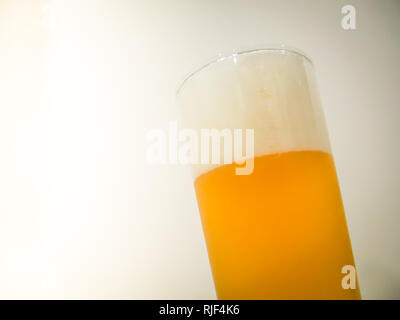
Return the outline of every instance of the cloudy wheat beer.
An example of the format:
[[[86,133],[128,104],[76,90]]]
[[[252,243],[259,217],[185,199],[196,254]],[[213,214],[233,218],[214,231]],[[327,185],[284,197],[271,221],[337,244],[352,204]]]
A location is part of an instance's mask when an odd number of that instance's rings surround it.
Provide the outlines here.
[[[314,77],[312,64],[308,58],[295,50],[278,48],[248,51],[221,58],[205,66],[187,78],[178,92],[178,98],[185,126],[199,130],[206,128],[254,129],[254,171],[248,175],[236,175],[237,164],[201,164],[193,166],[195,188],[217,294],[219,299],[360,299],[358,283],[356,289],[343,289],[342,284],[342,266],[354,264],[351,246],[336,173]]]

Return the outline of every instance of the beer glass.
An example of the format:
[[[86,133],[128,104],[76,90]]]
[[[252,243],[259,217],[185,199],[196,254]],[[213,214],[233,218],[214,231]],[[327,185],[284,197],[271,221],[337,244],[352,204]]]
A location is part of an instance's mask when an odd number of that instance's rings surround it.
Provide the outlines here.
[[[253,130],[253,141],[246,140],[246,144],[253,143],[252,153],[247,160],[252,161],[251,173],[239,174],[235,169],[244,165],[234,162],[199,161],[193,164],[194,184],[214,282],[219,299],[360,299],[358,283],[349,287],[344,285],[345,270],[354,269],[354,261],[338,182],[311,60],[297,49],[279,47],[241,52],[221,57],[199,69],[186,78],[176,94],[182,115],[183,126],[200,132],[205,129],[224,130]],[[222,139],[220,148],[230,140]],[[238,138],[233,133],[229,138]]]

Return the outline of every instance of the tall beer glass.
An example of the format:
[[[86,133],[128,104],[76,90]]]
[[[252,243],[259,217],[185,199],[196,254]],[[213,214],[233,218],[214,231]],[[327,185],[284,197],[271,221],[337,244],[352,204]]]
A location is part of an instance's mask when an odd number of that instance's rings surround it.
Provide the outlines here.
[[[181,109],[184,127],[200,131],[204,129],[254,129],[254,139],[253,170],[251,174],[236,174],[237,163],[202,163],[193,165],[195,189],[217,295],[221,299],[360,299],[358,283],[350,288],[343,285],[345,275],[342,271],[354,268],[354,260],[336,173],[311,61],[303,54],[295,49],[281,48],[271,48],[242,52],[222,57],[198,70],[185,79],[177,94],[178,103]]]

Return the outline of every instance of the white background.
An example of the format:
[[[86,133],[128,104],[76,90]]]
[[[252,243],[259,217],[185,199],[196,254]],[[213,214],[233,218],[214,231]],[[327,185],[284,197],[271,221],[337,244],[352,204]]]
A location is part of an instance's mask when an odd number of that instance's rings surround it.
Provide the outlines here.
[[[388,0],[330,1],[143,1],[121,0],[0,0],[0,298],[142,298],[191,299],[215,297],[189,170],[180,166],[149,166],[145,160],[147,130],[158,127],[167,128],[167,121],[177,119],[179,114],[175,102],[175,91],[184,76],[220,52],[283,43],[300,48],[313,58],[341,186],[363,298],[400,298],[399,142],[400,24],[400,2]],[[345,31],[341,27],[341,7],[351,3],[356,9],[356,30]]]

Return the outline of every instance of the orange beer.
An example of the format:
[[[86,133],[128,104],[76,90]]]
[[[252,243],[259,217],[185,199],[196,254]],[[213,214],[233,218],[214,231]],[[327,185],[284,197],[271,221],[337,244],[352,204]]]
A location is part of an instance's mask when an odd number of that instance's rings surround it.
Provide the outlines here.
[[[234,165],[222,166],[198,177],[195,182],[196,192],[215,283],[219,298],[224,299],[352,299],[360,297],[358,290],[344,290],[341,286],[341,266],[354,264],[335,168],[331,155],[317,151],[297,151],[262,156],[255,158],[253,174],[236,176]]]
[[[312,62],[302,54],[291,49],[263,49],[227,56],[206,66],[186,80],[178,95],[186,125],[199,131],[203,128],[253,128],[255,136],[254,158],[254,168],[250,175],[236,175],[236,164],[199,164],[193,166],[195,189],[217,295],[221,299],[360,299],[358,284],[355,289],[342,288],[342,267],[348,265],[355,266],[334,163],[312,72]]]

